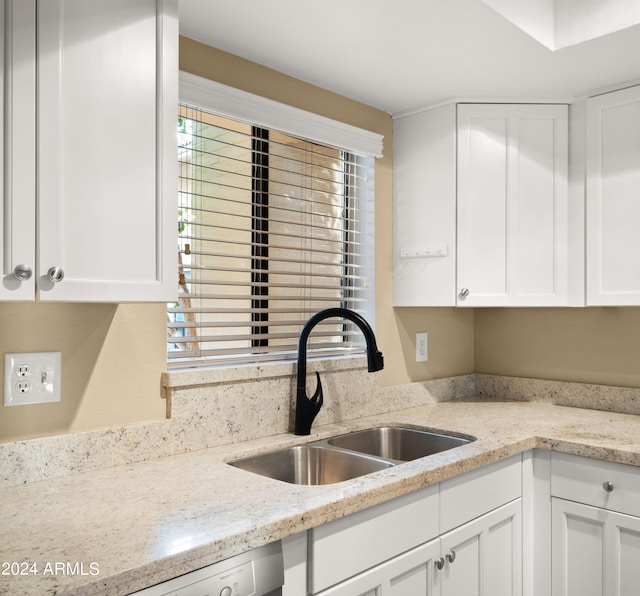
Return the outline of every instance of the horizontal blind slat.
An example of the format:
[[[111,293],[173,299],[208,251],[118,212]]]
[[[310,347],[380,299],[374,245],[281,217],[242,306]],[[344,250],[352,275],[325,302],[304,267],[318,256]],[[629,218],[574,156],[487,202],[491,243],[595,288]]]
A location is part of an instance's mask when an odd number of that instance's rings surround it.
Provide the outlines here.
[[[275,271],[271,270],[267,273],[267,269],[245,269],[221,268],[217,271],[192,269],[190,277],[186,278],[185,282],[193,292],[193,287],[204,286],[216,286],[268,288],[282,287],[283,288],[325,290],[341,290],[345,288],[353,288],[364,287],[365,278],[357,276],[333,274],[329,271],[309,274],[304,272],[284,271]],[[327,265],[327,269],[343,268],[339,265]],[[226,273],[233,274],[233,281],[224,275]],[[262,277],[265,281],[256,281]]]
[[[197,340],[192,337],[186,336],[175,336],[168,340],[172,343],[191,343],[196,342],[200,343],[217,342],[230,342],[271,339],[291,339],[296,340],[300,333],[250,333],[242,334],[242,333],[227,335],[198,335]],[[327,337],[334,338],[341,337],[345,338],[357,334],[339,331],[333,331],[331,332],[320,332],[313,334],[317,337]],[[309,345],[313,348],[314,342],[310,340]]]
[[[216,239],[199,238],[192,236],[182,236],[183,239],[189,240],[202,243],[207,242],[213,242],[223,244],[243,246],[258,249],[271,248],[277,251],[285,251],[290,248],[279,244],[272,245],[256,242],[244,243],[237,240],[228,239],[230,240]],[[325,250],[321,248],[308,246],[304,247],[294,249],[294,254],[303,253],[312,253],[332,255],[338,254],[355,259],[365,257],[358,252],[354,252],[347,250],[340,251],[340,252]],[[293,262],[297,261],[294,257]],[[184,247],[181,251],[184,252]]]
[[[308,266],[315,265],[326,265],[328,261],[309,258],[297,258],[294,255],[290,256],[270,256],[265,259],[261,258],[261,260],[266,260],[274,264],[290,264],[297,265],[304,264]],[[222,259],[242,259],[247,257],[241,255],[230,253],[195,250],[191,246],[189,254],[199,257],[214,257]],[[327,254],[339,256],[347,261],[352,257],[361,256],[356,253],[341,252],[343,253],[327,253]],[[203,266],[190,264],[183,264],[183,267],[192,270],[208,270],[208,268]],[[352,270],[357,270],[362,268],[361,264],[353,263],[343,265]],[[310,252],[313,250],[308,248],[306,252]],[[297,250],[296,253],[305,252]],[[184,248],[181,252],[184,254]]]
[[[269,362],[295,359],[297,352],[297,346],[291,345],[277,353],[257,350],[249,351],[245,348],[241,348],[225,350],[211,350],[176,352],[169,352],[169,366],[176,367],[182,367],[186,364],[195,365],[214,365],[221,364],[225,365]],[[326,345],[318,347],[316,351],[324,357],[342,357],[362,352],[362,347],[353,347],[339,348]]]
[[[338,307],[343,302],[348,301],[353,304],[366,301],[366,298],[337,298],[334,296],[316,296],[308,297],[280,295],[270,299],[275,302],[281,301],[285,302],[289,301],[302,302],[336,302]],[[214,294],[203,293],[196,296],[189,294],[182,296],[178,296],[181,298],[185,297],[199,299],[227,301],[231,300],[250,301],[252,297],[245,294]],[[259,295],[254,297],[258,299]]]

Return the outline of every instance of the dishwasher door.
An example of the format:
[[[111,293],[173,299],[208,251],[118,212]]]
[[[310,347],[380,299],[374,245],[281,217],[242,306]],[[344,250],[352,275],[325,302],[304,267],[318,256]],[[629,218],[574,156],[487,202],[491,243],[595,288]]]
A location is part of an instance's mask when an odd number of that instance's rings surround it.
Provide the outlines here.
[[[281,596],[284,583],[284,567],[281,542],[275,542],[200,569],[136,592],[131,596]]]

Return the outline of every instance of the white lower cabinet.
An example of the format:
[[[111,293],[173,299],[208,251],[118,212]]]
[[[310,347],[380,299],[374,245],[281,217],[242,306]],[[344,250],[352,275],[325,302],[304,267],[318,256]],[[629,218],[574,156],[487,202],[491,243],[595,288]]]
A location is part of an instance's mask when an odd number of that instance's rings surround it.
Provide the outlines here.
[[[553,596],[636,596],[640,591],[640,518],[561,499],[553,498],[552,503],[552,580]]]
[[[537,449],[500,461],[329,523],[290,539],[286,550],[285,596],[313,595],[324,596],[634,596],[640,595],[640,467]]]
[[[321,596],[520,596],[522,592],[522,557],[521,456],[515,456],[360,512],[310,530],[308,548],[308,593]]]
[[[552,596],[637,596],[640,592],[640,469],[630,466],[553,453],[552,458],[551,487],[552,499]]]
[[[411,550],[320,593],[323,596],[475,596],[514,596],[522,594],[521,573],[521,499],[517,499],[436,539]]]

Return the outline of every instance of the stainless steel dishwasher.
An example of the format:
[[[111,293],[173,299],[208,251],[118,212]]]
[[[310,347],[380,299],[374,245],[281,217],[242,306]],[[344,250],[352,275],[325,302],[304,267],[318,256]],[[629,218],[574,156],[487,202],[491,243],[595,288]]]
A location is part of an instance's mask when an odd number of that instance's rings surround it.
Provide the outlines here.
[[[275,542],[258,548],[150,587],[134,593],[130,596],[281,596],[284,583],[284,566],[281,542]]]

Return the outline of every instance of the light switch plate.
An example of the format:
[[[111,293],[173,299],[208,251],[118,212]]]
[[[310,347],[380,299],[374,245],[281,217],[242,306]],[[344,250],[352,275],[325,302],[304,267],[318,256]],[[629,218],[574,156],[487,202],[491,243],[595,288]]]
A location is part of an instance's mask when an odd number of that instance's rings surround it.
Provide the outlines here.
[[[40,352],[36,353],[5,353],[4,382],[4,406],[12,406],[45,403],[56,402],[60,401],[61,390],[61,352]]]

